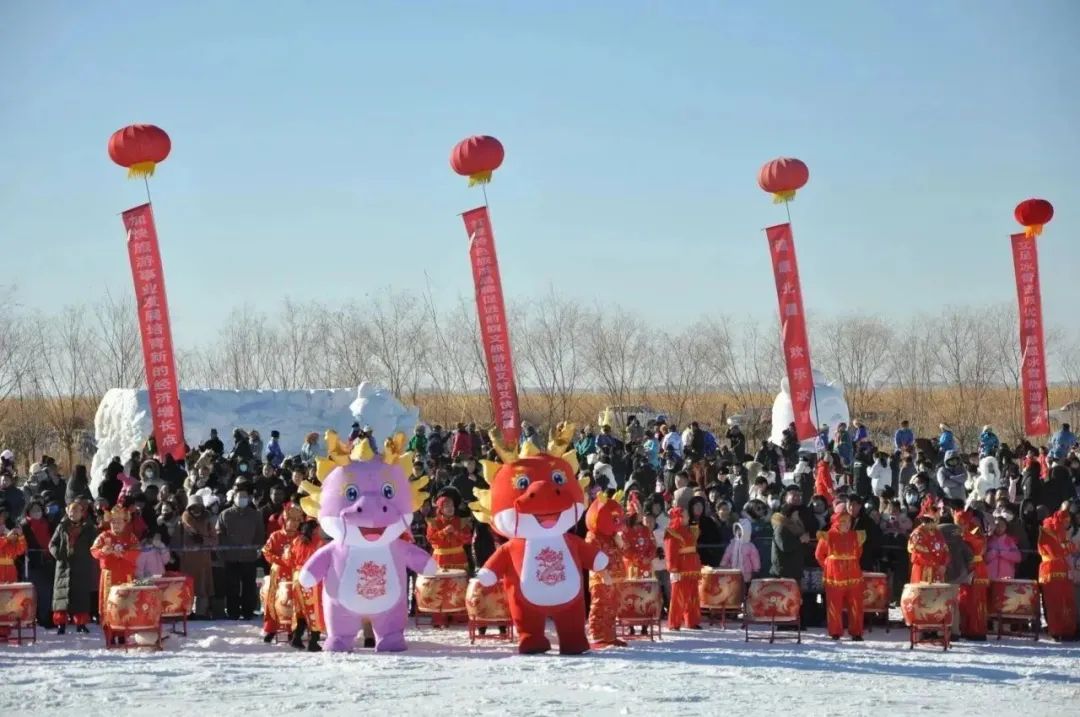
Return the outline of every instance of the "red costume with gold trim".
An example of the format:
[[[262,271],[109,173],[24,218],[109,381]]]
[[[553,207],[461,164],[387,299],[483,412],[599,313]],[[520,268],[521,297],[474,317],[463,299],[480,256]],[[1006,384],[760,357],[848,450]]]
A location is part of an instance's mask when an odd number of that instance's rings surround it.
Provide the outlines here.
[[[670,521],[664,537],[664,552],[668,570],[671,575],[671,595],[668,618],[668,627],[673,630],[678,630],[683,626],[694,628],[698,627],[701,621],[700,600],[698,586],[701,568],[701,563],[697,549],[697,543],[699,530],[698,526],[684,525],[683,511],[679,508],[672,508],[669,513]]]
[[[1073,638],[1077,628],[1077,618],[1073,585],[1069,578],[1068,557],[1075,550],[1075,546],[1068,538],[1067,531],[1070,521],[1070,516],[1067,510],[1059,510],[1043,521],[1037,544],[1041,560],[1038,577],[1043,595],[1048,632],[1055,639]]]
[[[958,606],[960,613],[960,631],[962,636],[969,639],[985,638],[987,633],[987,607],[989,587],[989,572],[985,560],[987,541],[977,517],[968,510],[955,512],[954,521],[959,528],[964,542],[971,548],[973,556],[969,569],[972,575],[970,584],[960,585],[958,595]]]
[[[91,555],[99,561],[100,570],[99,593],[99,614],[104,621],[110,587],[114,585],[122,585],[133,581],[140,548],[139,540],[132,530],[130,516],[125,509],[118,507],[105,514],[110,526],[97,536],[91,548]],[[108,631],[110,626],[103,624],[103,628]]]
[[[303,618],[311,632],[325,633],[322,604],[322,582],[310,589],[306,589],[301,586],[299,580],[300,569],[313,554],[325,544],[317,528],[309,541],[301,535],[297,535],[291,542],[285,552],[286,574],[292,582],[292,592],[294,608],[291,629],[296,630],[299,625],[299,620]]]
[[[267,598],[263,607],[264,614],[263,629],[264,635],[271,635],[287,628],[277,610],[276,596],[281,582],[292,580],[292,566],[287,554],[290,545],[296,537],[300,523],[304,514],[298,505],[287,504],[282,513],[284,527],[271,533],[261,551],[264,558],[270,566],[270,571],[266,578],[268,585],[263,591]]]
[[[590,604],[587,629],[595,646],[625,646],[625,642],[618,639],[616,631],[616,616],[619,598],[618,591],[619,581],[625,578],[622,551],[624,520],[623,510],[617,499],[613,499],[602,493],[590,506],[586,514],[587,543],[593,544],[609,558],[608,567],[602,571],[589,571]]]
[[[936,521],[918,525],[909,537],[908,546],[911,565],[911,583],[939,583],[944,582],[946,568],[950,557],[947,544],[936,523],[940,510],[932,498],[927,497],[923,502],[918,518],[928,517]]]
[[[860,562],[866,533],[850,530],[851,518],[847,513],[835,513],[830,530],[817,532],[816,560],[824,567],[824,581],[827,612],[827,631],[835,640],[844,632],[842,614],[845,609],[848,614],[848,633],[854,638],[862,636],[864,611],[864,580]],[[847,524],[841,530],[841,520]]]
[[[470,505],[477,519],[490,524],[493,530],[507,538],[477,573],[478,583],[489,588],[500,578],[506,590],[511,615],[519,635],[519,653],[544,653],[552,646],[544,634],[546,618],[554,620],[561,654],[581,654],[590,648],[585,629],[585,609],[582,570],[605,570],[609,560],[596,546],[568,533],[578,522],[585,510],[585,499],[582,486],[574,477],[577,462],[576,453],[572,448],[573,426],[559,424],[548,449],[562,454],[562,458],[539,452],[531,442],[525,442],[520,458],[505,448],[494,435],[493,442],[503,464],[483,462],[490,490],[474,490],[478,500]]]
[[[27,545],[24,535],[19,530],[12,530],[0,538],[0,583],[12,583],[17,581],[17,572],[14,561],[26,553]]]
[[[642,509],[636,497],[632,495],[626,510],[627,526],[623,533],[624,548],[622,552],[626,577],[632,579],[637,579],[652,576],[653,561],[657,556],[655,537],[652,531],[641,522]]]
[[[466,570],[468,566],[466,547],[472,540],[472,528],[470,519],[456,516],[446,517],[441,513],[444,502],[453,502],[448,496],[441,496],[436,501],[436,516],[427,521],[426,537],[433,549],[434,560],[439,569],[455,569]]]

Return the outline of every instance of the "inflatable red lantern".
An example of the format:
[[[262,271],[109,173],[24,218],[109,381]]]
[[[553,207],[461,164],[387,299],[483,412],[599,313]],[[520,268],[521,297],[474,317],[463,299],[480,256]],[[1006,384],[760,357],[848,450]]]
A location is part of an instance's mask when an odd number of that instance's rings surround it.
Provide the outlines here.
[[[759,172],[758,179],[759,186],[765,191],[773,194],[774,203],[788,202],[794,198],[797,190],[802,188],[807,183],[809,176],[809,172],[805,163],[795,158],[778,158],[766,163]]]
[[[165,160],[171,149],[171,141],[166,132],[154,125],[135,124],[123,128],[113,133],[109,140],[108,151],[110,158],[120,166],[128,168],[128,178],[153,176],[156,164]]]
[[[454,171],[460,175],[469,177],[469,187],[478,184],[485,184],[491,181],[493,171],[501,166],[504,158],[504,148],[497,138],[485,135],[466,138],[457,144],[451,152],[450,163]]]
[[[1053,207],[1051,203],[1043,199],[1031,198],[1021,202],[1015,207],[1014,215],[1017,221],[1025,227],[1025,235],[1029,237],[1039,236],[1042,232],[1043,226],[1053,218]]]

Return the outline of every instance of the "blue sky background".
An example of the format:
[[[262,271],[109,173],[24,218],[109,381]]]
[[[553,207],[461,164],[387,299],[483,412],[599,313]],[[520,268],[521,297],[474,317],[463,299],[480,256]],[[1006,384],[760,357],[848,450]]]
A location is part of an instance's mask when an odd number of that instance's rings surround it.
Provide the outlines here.
[[[142,183],[130,182],[105,154],[108,135],[125,124],[150,121],[171,133],[174,150],[152,181],[177,342],[185,346],[214,336],[229,308],[242,302],[271,309],[283,295],[338,304],[390,287],[423,289],[425,270],[447,302],[471,290],[463,227],[455,214],[481,201],[448,167],[449,148],[467,134],[490,133],[503,140],[508,156],[489,191],[506,293],[514,301],[543,294],[550,284],[587,304],[614,299],[653,322],[681,323],[717,306],[732,314],[775,315],[775,299],[762,227],[784,218],[754,182],[759,165],[778,155],[798,156],[810,165],[811,181],[792,206],[806,302],[811,312],[833,314],[856,308],[896,316],[952,304],[989,305],[1015,302],[1008,238],[1015,202],[1032,195],[1051,199],[1057,215],[1041,241],[1045,313],[1050,324],[1068,325],[1076,314],[1080,189],[1080,4],[1071,0],[913,2],[321,2],[12,2],[0,3],[0,257],[22,305],[49,311],[131,287],[118,212],[143,201]]]

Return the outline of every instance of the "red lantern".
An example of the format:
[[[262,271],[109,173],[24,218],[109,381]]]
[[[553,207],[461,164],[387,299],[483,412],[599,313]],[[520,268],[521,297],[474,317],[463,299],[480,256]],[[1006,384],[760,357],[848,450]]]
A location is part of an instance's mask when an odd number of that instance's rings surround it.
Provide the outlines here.
[[[1053,207],[1051,203],[1043,199],[1031,198],[1021,202],[1015,207],[1014,215],[1017,221],[1026,228],[1025,235],[1029,237],[1039,236],[1042,232],[1043,226],[1053,218]]]
[[[493,171],[501,166],[504,158],[504,148],[497,138],[486,136],[473,136],[459,142],[453,149],[450,156],[450,164],[454,171],[460,175],[469,177],[469,186],[490,183]]]
[[[778,158],[766,163],[759,172],[758,183],[762,189],[773,194],[774,203],[787,202],[794,198],[797,190],[802,188],[808,182],[809,174],[807,166],[801,160],[793,158]]]
[[[128,168],[128,178],[149,176],[153,175],[156,164],[165,160],[171,151],[171,140],[163,130],[153,125],[135,124],[123,128],[115,132],[109,139],[108,152],[111,159],[119,165]]]

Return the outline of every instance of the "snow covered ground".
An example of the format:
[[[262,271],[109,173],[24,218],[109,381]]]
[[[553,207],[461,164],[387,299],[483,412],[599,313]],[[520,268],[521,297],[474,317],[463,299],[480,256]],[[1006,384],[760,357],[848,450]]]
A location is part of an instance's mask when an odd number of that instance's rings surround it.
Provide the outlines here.
[[[959,642],[949,654],[926,646],[909,651],[904,630],[887,635],[877,627],[865,643],[831,642],[818,631],[804,636],[804,644],[744,643],[741,630],[712,628],[699,632],[664,633],[663,642],[633,642],[630,647],[590,653],[587,657],[518,656],[507,643],[480,643],[470,647],[463,627],[440,631],[410,629],[410,651],[394,655],[362,650],[352,654],[299,653],[284,645],[263,645],[255,623],[194,623],[189,638],[171,637],[162,653],[104,651],[97,627],[91,636],[44,634],[35,647],[0,647],[0,715],[216,715],[264,714],[369,715],[650,715],[759,714],[787,710],[802,715],[910,714],[919,711],[1032,717],[1074,713],[1080,697],[1080,647],[1016,639],[980,644]]]

